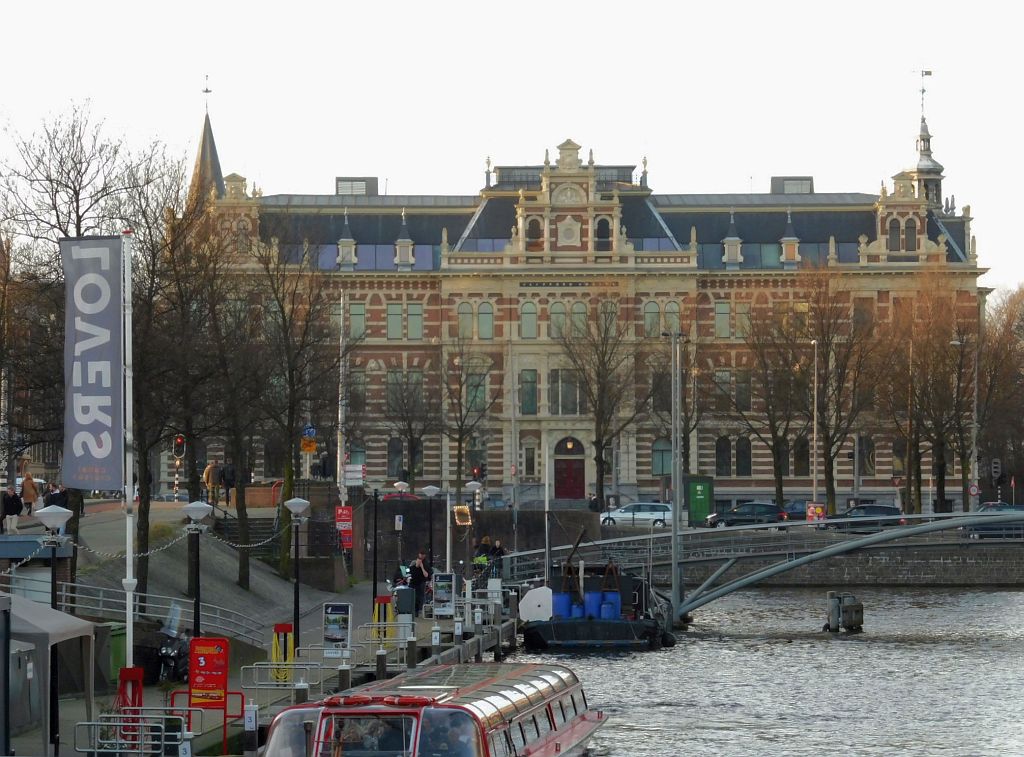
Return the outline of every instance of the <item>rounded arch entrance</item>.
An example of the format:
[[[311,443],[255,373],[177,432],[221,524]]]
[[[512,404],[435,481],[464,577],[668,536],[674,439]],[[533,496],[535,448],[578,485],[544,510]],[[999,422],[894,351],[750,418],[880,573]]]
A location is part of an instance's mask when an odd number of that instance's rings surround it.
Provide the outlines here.
[[[585,495],[585,448],[580,440],[571,436],[567,436],[556,442],[554,450],[554,495],[556,499],[572,499],[583,500]]]

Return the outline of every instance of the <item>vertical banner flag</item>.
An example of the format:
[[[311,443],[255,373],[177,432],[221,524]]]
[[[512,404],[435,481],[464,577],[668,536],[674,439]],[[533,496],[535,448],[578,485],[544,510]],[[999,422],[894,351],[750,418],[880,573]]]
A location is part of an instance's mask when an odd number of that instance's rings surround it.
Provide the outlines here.
[[[122,237],[88,237],[61,240],[60,245],[66,288],[65,348],[64,353],[65,399],[64,444],[62,479],[65,485],[72,488],[118,490],[123,487],[123,396]]]

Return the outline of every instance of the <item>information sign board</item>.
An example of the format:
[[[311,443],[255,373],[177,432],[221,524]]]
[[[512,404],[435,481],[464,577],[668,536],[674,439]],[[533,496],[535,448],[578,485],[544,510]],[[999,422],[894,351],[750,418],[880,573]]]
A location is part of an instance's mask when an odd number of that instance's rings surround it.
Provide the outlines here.
[[[326,657],[340,656],[340,650],[350,647],[352,616],[352,603],[325,603],[323,613],[323,643]],[[337,650],[338,654],[328,654],[328,650]]]
[[[189,661],[189,706],[205,709],[226,709],[229,663],[229,642],[227,638],[219,637],[198,637],[190,640]]]

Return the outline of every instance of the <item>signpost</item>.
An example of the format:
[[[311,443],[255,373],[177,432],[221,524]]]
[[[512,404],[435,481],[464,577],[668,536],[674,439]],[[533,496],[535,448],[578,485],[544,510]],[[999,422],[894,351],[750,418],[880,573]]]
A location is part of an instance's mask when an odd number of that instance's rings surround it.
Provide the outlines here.
[[[190,640],[189,661],[189,706],[204,709],[216,709],[227,710],[229,640],[222,637],[197,637]]]
[[[365,485],[365,465],[359,464],[346,464],[344,467],[344,487],[361,487]]]
[[[820,503],[807,503],[806,508],[806,517],[808,522],[823,521],[826,519],[826,510],[824,504]]]
[[[341,546],[345,549],[351,549],[353,545],[353,506],[335,506],[335,519],[336,527],[340,535]]]

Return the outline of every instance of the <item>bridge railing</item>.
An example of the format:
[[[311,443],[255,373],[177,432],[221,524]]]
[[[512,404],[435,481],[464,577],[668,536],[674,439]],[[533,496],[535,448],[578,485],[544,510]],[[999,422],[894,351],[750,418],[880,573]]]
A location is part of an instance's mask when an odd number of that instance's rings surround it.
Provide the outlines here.
[[[872,516],[868,518],[832,518],[825,521],[789,521],[782,524],[764,524],[714,528],[686,528],[679,531],[681,559],[685,562],[696,562],[737,557],[754,557],[765,554],[802,554],[827,548],[839,542],[882,530],[892,530],[926,522],[962,518],[976,513],[886,516]],[[665,563],[671,556],[671,530],[666,527],[632,536],[581,543],[576,556],[591,564],[614,560],[623,570],[642,570],[649,564]],[[511,554],[506,559],[508,566],[507,581],[518,582],[534,579],[544,575],[544,550],[531,550]],[[970,534],[952,529],[907,537],[915,544],[946,543],[960,540]],[[551,549],[552,575],[556,577],[571,550],[571,546],[558,546]]]

